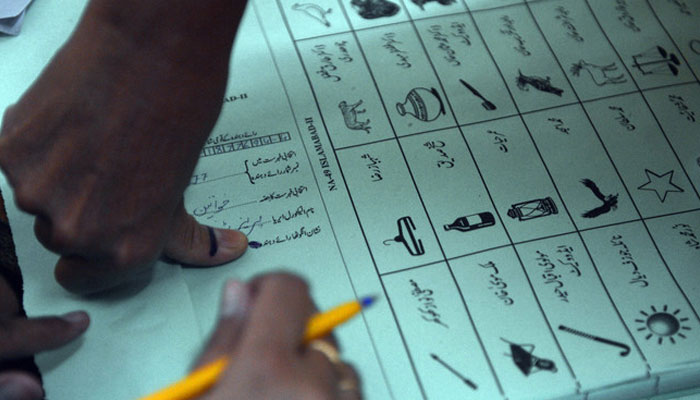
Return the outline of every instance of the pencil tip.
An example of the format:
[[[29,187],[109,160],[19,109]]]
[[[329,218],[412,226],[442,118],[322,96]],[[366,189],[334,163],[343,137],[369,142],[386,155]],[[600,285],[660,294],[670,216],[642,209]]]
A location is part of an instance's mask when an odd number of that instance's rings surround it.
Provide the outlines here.
[[[377,296],[366,296],[360,300],[360,302],[363,308],[371,305],[377,300]]]

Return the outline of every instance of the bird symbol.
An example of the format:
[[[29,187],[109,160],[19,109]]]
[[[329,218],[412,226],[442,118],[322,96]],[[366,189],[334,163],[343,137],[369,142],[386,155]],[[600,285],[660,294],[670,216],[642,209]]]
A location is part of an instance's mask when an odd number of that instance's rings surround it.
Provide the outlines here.
[[[588,179],[582,179],[581,183],[592,191],[595,196],[603,202],[603,205],[596,208],[589,210],[581,215],[585,218],[594,218],[606,213],[612,210],[616,210],[618,201],[618,194],[612,195],[603,195],[597,186],[592,180]]]

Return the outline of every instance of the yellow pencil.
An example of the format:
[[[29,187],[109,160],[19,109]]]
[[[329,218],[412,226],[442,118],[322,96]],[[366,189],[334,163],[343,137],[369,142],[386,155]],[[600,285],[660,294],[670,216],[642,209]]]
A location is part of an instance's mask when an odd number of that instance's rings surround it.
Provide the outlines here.
[[[200,395],[207,391],[218,379],[228,366],[229,358],[224,356],[195,370],[183,379],[155,393],[140,399],[141,400],[188,400]],[[305,346],[311,341],[328,335],[334,328],[343,323],[374,302],[375,297],[365,297],[360,300],[345,303],[325,312],[316,314],[310,318],[302,342]]]

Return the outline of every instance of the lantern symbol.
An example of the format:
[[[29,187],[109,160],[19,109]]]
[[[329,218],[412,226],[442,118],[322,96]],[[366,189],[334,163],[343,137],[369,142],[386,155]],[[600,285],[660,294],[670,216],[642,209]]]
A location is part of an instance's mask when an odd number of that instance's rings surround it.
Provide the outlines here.
[[[513,204],[506,214],[512,218],[517,218],[521,221],[542,217],[558,213],[558,210],[554,201],[550,196],[545,198],[532,200],[515,204]]]

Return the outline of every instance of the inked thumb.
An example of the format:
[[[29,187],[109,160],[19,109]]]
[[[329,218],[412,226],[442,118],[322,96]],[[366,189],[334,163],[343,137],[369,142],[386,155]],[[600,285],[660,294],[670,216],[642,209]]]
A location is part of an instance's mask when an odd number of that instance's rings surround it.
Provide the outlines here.
[[[200,224],[190,215],[185,210],[182,201],[175,214],[172,228],[164,248],[164,255],[180,263],[196,266],[213,266],[229,262],[241,256],[247,248],[248,242],[247,237],[239,231],[215,228]]]

